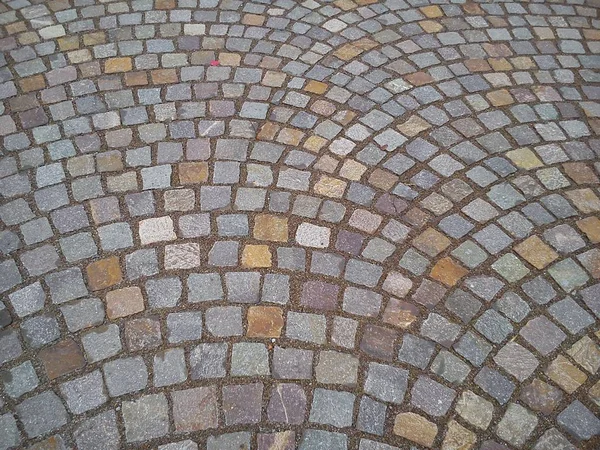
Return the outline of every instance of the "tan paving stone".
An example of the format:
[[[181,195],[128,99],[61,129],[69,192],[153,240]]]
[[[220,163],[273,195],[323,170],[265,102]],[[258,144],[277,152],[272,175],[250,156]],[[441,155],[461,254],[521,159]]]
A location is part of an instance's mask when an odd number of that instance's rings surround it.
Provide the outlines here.
[[[410,327],[422,315],[416,305],[391,297],[383,313],[383,322],[405,329]]]
[[[572,359],[584,369],[591,374],[595,374],[600,368],[600,348],[589,336],[584,336],[574,344],[567,352]]]
[[[115,319],[135,314],[144,310],[145,309],[144,300],[142,293],[139,287],[127,287],[117,290],[111,291],[106,294],[106,305],[107,315],[109,319]]]
[[[593,243],[600,243],[600,218],[593,216],[580,220],[576,222],[580,230],[584,232],[588,239]]]
[[[600,199],[590,188],[584,188],[586,189],[581,189],[569,191],[565,194],[573,203],[575,207],[585,214],[594,213],[600,211]]]
[[[413,245],[419,250],[432,257],[436,256],[450,246],[451,242],[445,235],[432,228],[428,228],[413,240]]]
[[[327,91],[328,87],[329,86],[325,83],[313,80],[310,80],[307,84],[304,89],[309,92],[316,94],[323,94]]]
[[[121,282],[122,278],[123,278],[119,262],[119,258],[115,256],[107,258],[89,264],[86,269],[88,278],[88,282],[91,290],[101,290],[115,285]]]
[[[248,324],[247,337],[269,338],[279,338],[284,325],[283,312],[281,308],[272,306],[253,306],[248,309],[248,317],[247,315]]]
[[[255,239],[279,242],[287,242],[288,238],[288,219],[284,217],[266,214],[257,215],[255,219],[254,230],[254,235]]]
[[[444,450],[468,450],[473,449],[477,441],[477,437],[476,434],[464,427],[453,419],[448,425],[441,449]]]
[[[264,24],[265,18],[264,16],[256,14],[245,14],[242,18],[242,23],[246,25],[253,26],[261,26]]]
[[[439,260],[432,269],[430,275],[434,279],[441,282],[447,286],[451,287],[457,284],[460,279],[468,274],[468,270],[452,259],[453,258],[446,257]]]
[[[519,148],[521,149],[512,150],[506,153],[506,155],[517,167],[528,170],[543,167],[543,163],[539,159],[529,148]]]
[[[528,262],[538,269],[543,269],[557,259],[559,256],[553,249],[536,236],[532,236],[514,247],[515,251]]]
[[[420,10],[426,17],[431,18],[439,18],[444,16],[444,14],[442,10],[439,6],[435,5],[433,5],[429,6],[421,7]]]
[[[204,162],[188,162],[178,164],[178,171],[179,183],[183,185],[200,183],[204,183],[208,181],[208,177],[209,171],[208,163]]]
[[[346,188],[347,183],[341,180],[327,176],[322,175],[315,185],[314,188],[315,193],[329,197],[336,198],[342,198]]]
[[[569,394],[571,394],[577,390],[587,379],[587,375],[571,363],[562,355],[558,355],[549,366],[546,371],[547,376]]]
[[[251,268],[262,268],[271,267],[272,263],[272,256],[269,247],[266,245],[258,245],[248,244],[244,246],[242,254],[242,267]]]
[[[105,73],[109,74],[122,72],[126,72],[131,71],[133,67],[131,58],[127,57],[121,57],[117,58],[112,58],[108,59],[105,63]]]
[[[419,415],[411,412],[397,414],[395,420],[393,430],[395,434],[425,447],[432,448],[438,432],[438,427],[434,423]]]

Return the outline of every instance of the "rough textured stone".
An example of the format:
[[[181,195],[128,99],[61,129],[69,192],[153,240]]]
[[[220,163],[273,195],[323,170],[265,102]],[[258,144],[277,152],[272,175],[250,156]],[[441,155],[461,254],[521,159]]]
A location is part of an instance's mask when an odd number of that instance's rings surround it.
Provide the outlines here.
[[[397,435],[423,446],[428,447],[432,447],[433,443],[436,438],[438,431],[437,426],[423,417],[409,411],[408,413],[401,413],[396,416],[394,423],[393,432]]]
[[[78,369],[82,367],[86,364],[84,357],[78,344],[72,339],[66,339],[50,347],[44,349],[39,352],[38,357],[42,361],[46,374],[49,379],[54,379]]]
[[[134,442],[145,441],[166,435],[169,429],[168,406],[167,400],[163,394],[149,394],[132,401],[124,401],[122,404],[122,412],[125,429],[125,435],[127,442]]]
[[[67,423],[68,418],[66,410],[59,398],[53,391],[45,391],[20,403],[16,408],[19,419],[23,425],[28,437],[32,438],[46,434],[59,428]]]
[[[176,432],[187,432],[203,430],[211,428],[216,428],[218,424],[217,401],[217,392],[216,387],[212,386],[201,387],[179,391],[174,391],[171,395],[173,406],[173,415]]]

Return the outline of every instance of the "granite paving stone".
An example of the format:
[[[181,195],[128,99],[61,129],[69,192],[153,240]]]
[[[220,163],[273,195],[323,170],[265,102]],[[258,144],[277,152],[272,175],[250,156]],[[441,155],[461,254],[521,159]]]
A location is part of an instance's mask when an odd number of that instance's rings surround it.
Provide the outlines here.
[[[191,379],[214,378],[224,377],[226,373],[226,362],[228,350],[228,345],[224,343],[207,343],[199,345],[191,350],[189,357],[189,363],[191,371]]]
[[[600,349],[600,249],[600,167],[599,8],[593,1],[479,2],[418,0],[319,0],[266,2],[262,0],[137,0],[129,3],[97,0],[9,1],[0,4],[0,448],[97,450],[127,448],[238,450],[344,449],[393,450],[418,448],[502,450],[595,448],[600,432],[598,424]]]
[[[12,398],[17,398],[24,394],[33,390],[39,385],[39,379],[33,366],[30,360],[25,362],[9,370],[4,370],[0,376],[4,387],[4,391]]]
[[[78,446],[82,448],[93,450],[104,448],[113,450],[118,448],[121,442],[121,437],[117,428],[116,415],[114,411],[108,410],[85,420],[74,430],[74,437]]]
[[[416,407],[424,411],[431,416],[443,416],[449,409],[456,395],[455,391],[427,377],[419,377],[412,388],[411,395],[411,404]]]
[[[235,385],[228,385],[223,387],[222,397],[223,399],[223,409],[226,424],[231,425],[248,424],[260,422],[261,416],[261,407],[264,387],[262,383],[251,383],[253,384]]]
[[[125,438],[127,442],[135,442],[144,441],[166,435],[169,429],[168,408],[168,404],[165,395],[161,393],[144,395],[134,400],[128,401],[124,401],[122,405],[122,415],[125,428]]]
[[[104,391],[104,385],[100,371],[96,371],[76,379],[61,384],[60,389],[70,411],[75,414],[80,414],[96,408],[109,400]]]
[[[310,411],[309,421],[315,423],[334,426],[338,428],[349,427],[352,422],[352,417],[355,400],[355,396],[347,392],[340,392],[320,388],[315,390]]]
[[[66,410],[59,398],[53,391],[45,391],[27,399],[20,403],[16,408],[19,419],[23,425],[26,434],[31,438],[41,436],[53,431],[59,428],[67,423],[68,417]]]
[[[505,414],[499,423],[496,429],[496,434],[505,441],[514,446],[523,446],[537,425],[538,420],[534,414],[521,406],[514,403],[509,404]]]
[[[179,432],[188,432],[208,429],[217,427],[218,423],[217,408],[217,390],[215,386],[206,386],[172,392],[171,397],[173,404],[173,417],[175,425],[175,429]]]

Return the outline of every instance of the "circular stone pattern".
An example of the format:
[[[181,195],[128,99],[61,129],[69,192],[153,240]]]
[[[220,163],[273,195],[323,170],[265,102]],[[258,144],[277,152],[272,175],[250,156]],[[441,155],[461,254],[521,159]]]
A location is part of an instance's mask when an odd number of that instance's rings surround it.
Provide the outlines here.
[[[449,450],[575,450],[600,446],[600,191],[600,21],[594,0],[545,1],[377,0],[2,0],[0,14],[0,449],[319,450],[392,450],[426,448]]]

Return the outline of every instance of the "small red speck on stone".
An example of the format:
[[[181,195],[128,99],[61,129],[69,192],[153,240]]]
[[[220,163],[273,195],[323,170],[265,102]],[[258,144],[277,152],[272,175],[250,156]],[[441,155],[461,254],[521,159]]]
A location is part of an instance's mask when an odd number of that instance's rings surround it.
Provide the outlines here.
[[[212,60],[210,63],[211,66],[218,66],[220,64],[218,60]]]

